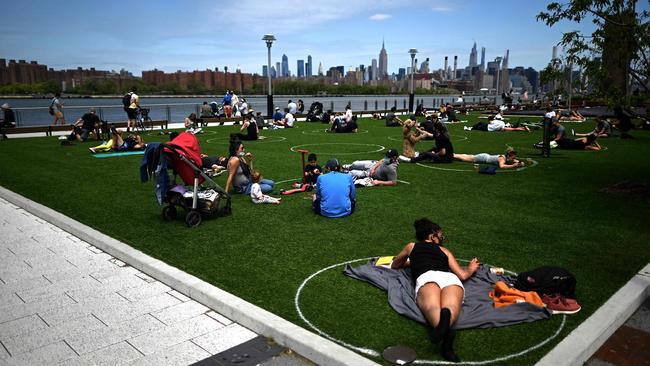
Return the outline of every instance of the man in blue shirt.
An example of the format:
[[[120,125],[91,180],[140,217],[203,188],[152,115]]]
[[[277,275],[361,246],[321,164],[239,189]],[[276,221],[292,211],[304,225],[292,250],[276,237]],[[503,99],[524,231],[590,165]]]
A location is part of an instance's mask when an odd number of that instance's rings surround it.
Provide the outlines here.
[[[340,172],[341,166],[337,159],[331,159],[326,164],[326,168],[329,172],[318,177],[315,189],[316,191],[312,206],[315,212],[322,216],[335,218],[347,216],[354,212],[356,194],[353,177]]]
[[[277,107],[276,106],[275,111],[272,117],[274,123],[280,121],[282,121],[284,118],[284,114],[281,112],[279,107]]]

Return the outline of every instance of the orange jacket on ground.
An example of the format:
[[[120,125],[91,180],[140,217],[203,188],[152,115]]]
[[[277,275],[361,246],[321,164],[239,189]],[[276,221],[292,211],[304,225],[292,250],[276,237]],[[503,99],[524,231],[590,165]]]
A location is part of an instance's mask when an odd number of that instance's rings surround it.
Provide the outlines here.
[[[488,295],[494,300],[494,306],[498,308],[521,302],[528,302],[543,308],[544,304],[539,296],[535,291],[526,292],[511,288],[503,281],[497,281],[494,288]]]

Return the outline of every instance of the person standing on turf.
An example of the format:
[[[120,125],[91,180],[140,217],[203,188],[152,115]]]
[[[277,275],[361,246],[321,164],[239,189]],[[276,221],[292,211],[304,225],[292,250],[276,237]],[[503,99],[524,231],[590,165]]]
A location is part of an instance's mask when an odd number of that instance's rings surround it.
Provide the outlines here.
[[[453,326],[459,316],[464,295],[464,288],[462,282],[468,279],[475,273],[479,266],[478,260],[474,257],[465,269],[460,266],[451,251],[443,246],[444,237],[440,226],[425,218],[414,221],[415,231],[417,242],[409,242],[392,261],[391,268],[395,269],[410,267],[416,295],[416,304],[428,321],[428,331],[432,342],[436,344],[442,341],[441,354],[445,360],[453,362],[461,362],[453,349],[453,344],[456,332]]]

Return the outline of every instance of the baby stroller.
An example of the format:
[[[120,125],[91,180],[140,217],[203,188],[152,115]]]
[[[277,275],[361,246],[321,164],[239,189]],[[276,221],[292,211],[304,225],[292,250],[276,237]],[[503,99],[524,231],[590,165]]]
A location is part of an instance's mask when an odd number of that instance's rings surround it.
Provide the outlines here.
[[[162,216],[164,220],[169,221],[176,219],[178,211],[177,207],[183,208],[186,212],[185,221],[187,226],[191,228],[199,226],[202,221],[202,215],[215,215],[223,216],[231,214],[231,198],[209,175],[200,168],[202,163],[198,141],[192,133],[184,132],[170,142],[162,144],[148,144],[143,163],[151,160],[155,161],[146,163],[148,172],[156,171],[156,194],[160,205],[167,203],[162,210]],[[173,181],[169,185],[169,178],[166,171],[166,167],[171,167],[174,173]],[[177,176],[181,177],[185,185],[176,185]]]
[[[212,101],[209,105],[212,111],[213,116],[221,118],[221,117],[225,117],[225,113],[224,111],[223,104],[220,104],[215,101]]]

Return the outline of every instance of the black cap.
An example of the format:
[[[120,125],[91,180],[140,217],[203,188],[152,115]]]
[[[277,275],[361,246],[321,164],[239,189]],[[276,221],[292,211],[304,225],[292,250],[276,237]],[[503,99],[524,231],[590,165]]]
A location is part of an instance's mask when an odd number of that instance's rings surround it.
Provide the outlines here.
[[[390,149],[386,152],[385,156],[389,158],[397,158],[399,155],[398,151],[395,149]]]
[[[339,161],[335,158],[328,160],[325,165],[327,169],[328,169],[331,171],[339,171],[340,169],[340,165]]]
[[[410,115],[409,118],[410,119],[414,121],[418,120],[417,119],[416,115]]]

